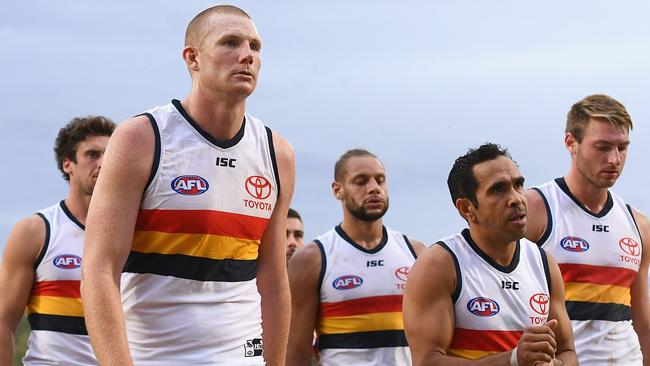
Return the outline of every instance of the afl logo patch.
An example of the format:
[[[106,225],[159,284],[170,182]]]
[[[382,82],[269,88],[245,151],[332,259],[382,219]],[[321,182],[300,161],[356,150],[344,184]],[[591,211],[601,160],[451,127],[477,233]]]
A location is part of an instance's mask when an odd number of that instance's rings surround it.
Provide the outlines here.
[[[203,178],[197,175],[184,175],[175,178],[171,183],[171,188],[176,192],[183,195],[197,195],[205,193],[209,189],[209,185],[207,181]]]
[[[560,245],[565,250],[572,252],[586,252],[590,248],[589,243],[585,240],[581,238],[572,236],[567,236],[561,240]]]
[[[467,309],[473,314],[477,316],[484,317],[490,317],[495,315],[499,312],[500,308],[497,302],[489,298],[483,297],[477,297],[470,300],[467,305]]]
[[[58,256],[53,259],[53,264],[57,267],[63,269],[75,269],[81,267],[81,259],[79,256],[68,254],[64,254]]]
[[[344,290],[356,288],[362,285],[363,281],[361,277],[354,275],[345,275],[337,278],[333,281],[332,285],[335,289],[340,290]]]

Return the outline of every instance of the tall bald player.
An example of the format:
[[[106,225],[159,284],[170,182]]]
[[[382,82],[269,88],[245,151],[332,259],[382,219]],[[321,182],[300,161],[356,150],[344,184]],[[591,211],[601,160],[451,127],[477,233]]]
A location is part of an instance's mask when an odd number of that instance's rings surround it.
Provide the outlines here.
[[[608,188],[613,186],[623,170],[630,142],[629,133],[632,128],[632,119],[621,103],[606,95],[591,95],[574,104],[568,114],[564,140],[571,157],[571,167],[568,174],[528,191],[529,215],[526,237],[544,248],[558,261],[566,287],[566,305],[573,327],[576,349],[581,365],[650,365],[650,307],[648,299],[648,266],[650,255],[643,245],[650,237],[650,224],[647,217],[626,203]]]
[[[383,225],[382,218],[388,208],[388,192],[384,166],[376,156],[365,150],[356,149],[345,152],[336,163],[332,187],[335,197],[342,202],[343,222],[297,252],[288,264],[292,298],[292,318],[288,352],[288,365],[310,365],[313,331],[317,331],[321,365],[407,365],[411,363],[402,320],[402,293],[416,253],[425,247],[417,241],[410,241],[406,236]]]
[[[260,64],[261,39],[251,18],[241,9],[231,6],[216,6],[201,12],[188,25],[182,55],[191,75],[192,88],[186,99],[157,107],[124,122],[117,130],[108,148],[105,163],[89,213],[82,288],[90,338],[100,363],[110,365],[239,365],[284,365],[290,313],[289,293],[285,260],[285,221],[294,186],[294,154],[289,144],[260,121],[245,112],[246,98],[255,90]]]

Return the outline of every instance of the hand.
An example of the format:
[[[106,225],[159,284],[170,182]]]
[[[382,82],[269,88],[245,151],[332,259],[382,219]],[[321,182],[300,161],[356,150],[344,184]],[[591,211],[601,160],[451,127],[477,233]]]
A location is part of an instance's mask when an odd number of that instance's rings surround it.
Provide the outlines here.
[[[541,326],[530,327],[525,330],[520,339],[517,348],[517,358],[520,366],[528,366],[553,365],[553,361],[557,347],[554,331],[558,323],[554,318]]]

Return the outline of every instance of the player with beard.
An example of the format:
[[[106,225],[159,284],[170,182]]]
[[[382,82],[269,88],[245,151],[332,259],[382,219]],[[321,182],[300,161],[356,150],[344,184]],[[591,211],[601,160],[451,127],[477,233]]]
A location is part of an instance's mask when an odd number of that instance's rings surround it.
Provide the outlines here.
[[[402,316],[402,296],[408,274],[417,254],[424,246],[419,242],[409,240],[406,236],[383,225],[382,218],[389,206],[385,168],[375,155],[365,150],[355,149],[342,154],[335,166],[332,187],[334,195],[341,202],[343,210],[343,222],[296,252],[289,263],[289,276],[292,300],[292,314],[288,352],[288,365],[310,365],[313,330],[317,331],[321,365],[406,365],[412,363],[404,332]]]
[[[573,327],[577,354],[581,365],[650,365],[650,310],[647,279],[649,254],[644,250],[642,241],[650,238],[650,224],[647,217],[624,202],[622,198],[609,190],[619,177],[624,166],[630,142],[629,133],[633,126],[631,117],[621,103],[606,95],[591,95],[574,104],[568,114],[564,142],[571,156],[571,166],[568,174],[527,191],[530,214],[525,236],[553,255],[559,264],[566,287],[566,305]]]
[[[57,165],[69,185],[68,193],[65,199],[18,222],[8,237],[0,271],[0,365],[12,365],[14,346],[14,333],[19,322],[26,309],[31,330],[28,342],[28,350],[22,361],[24,365],[96,365],[97,361],[88,338],[80,296],[81,261],[86,219],[90,202],[102,163],[104,151],[115,126],[111,120],[100,116],[89,116],[74,119],[59,131],[54,148]]]

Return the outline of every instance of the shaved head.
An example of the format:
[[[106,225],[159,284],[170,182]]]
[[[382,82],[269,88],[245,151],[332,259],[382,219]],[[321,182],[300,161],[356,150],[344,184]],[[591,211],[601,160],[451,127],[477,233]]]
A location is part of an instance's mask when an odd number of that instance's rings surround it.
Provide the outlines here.
[[[192,19],[188,25],[185,36],[185,46],[199,46],[205,38],[209,23],[208,21],[211,16],[216,15],[238,15],[253,20],[246,12],[239,8],[231,5],[219,5],[217,6],[211,7],[201,12]]]

